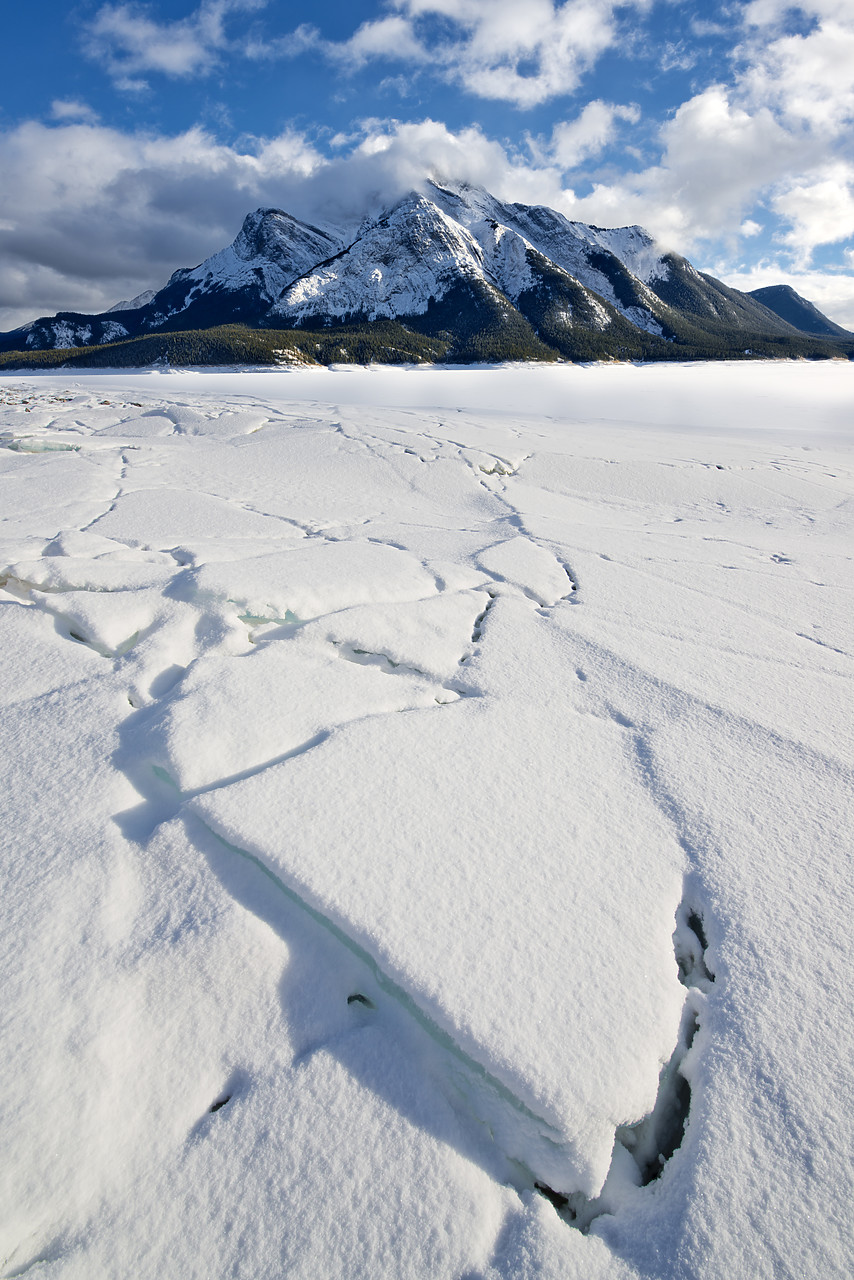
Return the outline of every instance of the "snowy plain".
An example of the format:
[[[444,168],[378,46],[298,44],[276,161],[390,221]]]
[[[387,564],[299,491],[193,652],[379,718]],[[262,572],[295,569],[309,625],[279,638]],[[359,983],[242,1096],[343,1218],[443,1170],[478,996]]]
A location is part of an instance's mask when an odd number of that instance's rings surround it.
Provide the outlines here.
[[[104,373],[0,377],[0,585],[3,898],[0,1274],[59,1277],[560,1280],[849,1276],[854,1270],[854,1038],[851,1011],[854,368],[843,363]]]

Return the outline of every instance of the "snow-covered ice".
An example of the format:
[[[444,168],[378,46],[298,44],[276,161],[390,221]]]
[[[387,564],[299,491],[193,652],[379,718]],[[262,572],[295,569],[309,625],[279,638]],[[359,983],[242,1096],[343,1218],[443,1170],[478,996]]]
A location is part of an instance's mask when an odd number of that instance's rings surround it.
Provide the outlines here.
[[[851,1083],[852,577],[854,378],[850,364],[67,374],[0,378],[0,739],[4,760],[0,1274],[63,1277],[260,1277],[643,1280],[848,1276],[854,1268],[854,1090]]]

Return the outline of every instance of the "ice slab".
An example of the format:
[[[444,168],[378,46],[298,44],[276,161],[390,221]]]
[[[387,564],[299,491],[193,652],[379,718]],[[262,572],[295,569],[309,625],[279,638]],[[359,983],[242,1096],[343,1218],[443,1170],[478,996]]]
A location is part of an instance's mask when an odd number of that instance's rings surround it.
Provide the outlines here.
[[[46,1060],[37,1082],[55,1084],[54,1103],[39,1117],[28,1107],[22,1127],[40,1152],[53,1134],[59,1148],[41,1182],[12,1187],[5,1202],[3,1241],[11,1268],[36,1260],[65,1280],[118,1273],[141,1277],[285,1274],[310,1280],[452,1280],[487,1268],[505,1212],[521,1207],[479,1147],[477,1135],[464,1132],[452,1105],[425,1067],[424,1047],[394,1021],[346,1000],[365,981],[358,964],[329,938],[320,937],[257,869],[234,860],[179,820],[162,825],[143,857],[120,868],[93,913],[75,901],[92,934],[86,992],[95,1009],[78,1027],[71,1063]],[[11,1087],[16,1103],[27,1096],[27,1080]],[[50,989],[39,1008],[56,1016]]]
[[[110,456],[102,465],[74,451],[30,456],[0,450],[0,475],[4,536],[51,538],[69,527],[81,526],[102,515],[115,496],[121,463],[118,456]]]
[[[437,594],[436,577],[408,553],[384,544],[356,541],[331,542],[320,539],[313,539],[286,551],[234,562],[205,565],[194,571],[193,580],[199,594],[228,599],[241,606],[251,615],[284,619],[288,613],[300,619],[308,619],[357,604],[372,602],[410,601]]]
[[[573,585],[565,569],[547,549],[525,537],[520,536],[486,548],[478,557],[479,565],[501,580],[520,587],[526,594],[544,606],[552,605],[572,591]]]
[[[70,639],[90,645],[105,656],[124,653],[135,643],[140,633],[151,628],[160,617],[163,621],[174,610],[169,602],[164,602],[158,590],[128,590],[120,591],[30,591],[30,597],[37,605],[55,616]]]
[[[48,555],[36,561],[19,561],[0,569],[0,581],[6,578],[24,587],[31,587],[43,592],[59,592],[80,591],[117,593],[125,591],[152,588],[164,589],[179,569],[174,560],[169,563],[149,563],[131,560],[131,551],[126,559],[95,559]]]
[[[155,412],[148,415],[126,418],[117,423],[101,428],[98,435],[133,439],[155,439],[173,435],[176,429],[174,421],[163,413]]]
[[[645,791],[626,728],[587,702],[557,632],[524,602],[499,599],[488,614],[482,655],[471,662],[468,674],[484,694],[446,707],[352,724],[293,760],[191,802],[193,809],[231,844],[251,853],[373,958],[379,967],[456,1045],[499,1080],[534,1120],[528,1138],[515,1134],[513,1155],[570,1189],[598,1190],[608,1168],[616,1124],[641,1117],[652,1106],[660,1067],[673,1048],[684,993],[677,981],[670,937],[684,860],[668,824]],[[551,1133],[553,1161],[544,1173],[543,1133]]]
[[[70,644],[56,629],[53,618],[37,609],[0,594],[0,651],[8,657],[0,666],[0,705],[24,701],[49,691],[71,686],[95,673],[101,674],[102,664],[98,655],[84,646]],[[7,660],[9,655],[26,653],[26,662]]]
[[[3,820],[0,859],[3,881],[3,946],[0,950],[0,979],[3,991],[3,1057],[7,1078],[0,1099],[0,1117],[7,1156],[0,1168],[0,1254],[8,1271],[27,1265],[42,1246],[82,1221],[108,1186],[119,1157],[121,1121],[137,1115],[117,1080],[130,1081],[120,1030],[123,1005],[113,999],[122,981],[115,966],[115,942],[122,936],[135,902],[134,855],[109,815],[135,803],[135,792],[111,762],[122,695],[112,670],[102,661],[64,642],[83,679],[16,702],[0,710],[0,737],[4,750]],[[37,653],[43,619],[32,609]]]
[[[150,490],[134,490],[118,496],[110,511],[97,523],[96,532],[136,546],[167,548],[188,539],[209,537],[216,532],[228,537],[267,538],[276,540],[283,524],[274,518],[245,508],[238,503],[204,493],[181,489],[159,488]]]
[[[128,563],[162,565],[170,566],[174,572],[175,562],[171,555],[163,552],[133,548],[120,541],[102,536],[89,530],[70,529],[62,532],[43,547],[43,555],[48,556],[60,556],[72,559],[110,559]]]
[[[352,656],[384,655],[394,664],[414,668],[439,681],[449,680],[460,675],[460,664],[471,654],[473,633],[491,598],[486,591],[450,591],[421,601],[357,606],[311,621],[300,629],[298,638],[303,644],[318,639],[344,646]]]
[[[182,791],[193,791],[259,768],[277,758],[303,748],[338,725],[354,720],[453,701],[458,695],[427,680],[404,672],[391,675],[381,668],[347,661],[330,645],[321,651],[286,639],[267,644],[246,655],[225,658],[215,655],[199,658],[132,739],[133,755],[166,772]]]

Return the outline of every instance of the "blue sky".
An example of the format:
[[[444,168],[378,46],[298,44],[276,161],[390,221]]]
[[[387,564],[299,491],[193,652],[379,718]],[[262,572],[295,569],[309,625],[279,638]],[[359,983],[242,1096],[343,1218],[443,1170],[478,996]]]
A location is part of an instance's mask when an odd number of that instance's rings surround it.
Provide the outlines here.
[[[557,207],[571,217],[604,225],[640,223],[699,266],[742,288],[787,280],[839,321],[854,327],[854,9],[853,0],[815,0],[797,7],[778,0],[700,4],[695,0],[563,0],[355,0],[311,6],[280,0],[153,0],[146,4],[86,0],[3,7],[4,73],[0,94],[0,330],[59,309],[95,310],[163,282],[177,266],[194,264],[232,239],[246,211],[273,204],[307,218],[352,221],[432,175],[479,181],[501,197]]]

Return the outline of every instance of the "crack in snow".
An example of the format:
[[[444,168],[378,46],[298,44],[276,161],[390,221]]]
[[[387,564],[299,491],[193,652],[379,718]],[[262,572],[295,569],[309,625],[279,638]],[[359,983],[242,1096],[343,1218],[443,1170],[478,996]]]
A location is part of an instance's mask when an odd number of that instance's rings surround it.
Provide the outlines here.
[[[550,1201],[562,1219],[586,1235],[598,1217],[619,1214],[622,1194],[627,1186],[646,1187],[659,1179],[684,1140],[690,1118],[691,1086],[683,1067],[701,1026],[702,995],[716,981],[707,964],[707,943],[702,914],[684,898],[676,913],[677,925],[673,937],[679,980],[688,990],[676,1045],[670,1058],[661,1071],[658,1091],[653,1109],[638,1122],[617,1126],[611,1167],[599,1195],[591,1199],[581,1192],[559,1191],[544,1183],[535,1183],[535,1189]]]

